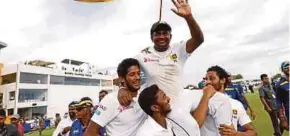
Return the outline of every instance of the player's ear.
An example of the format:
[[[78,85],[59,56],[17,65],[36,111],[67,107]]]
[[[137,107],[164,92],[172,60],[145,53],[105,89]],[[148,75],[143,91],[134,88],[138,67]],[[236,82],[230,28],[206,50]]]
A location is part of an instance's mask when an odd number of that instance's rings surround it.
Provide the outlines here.
[[[159,106],[157,105],[153,105],[149,108],[154,112],[159,112],[160,110],[159,111]]]
[[[220,82],[221,84],[225,84],[226,80],[225,78],[221,79]]]

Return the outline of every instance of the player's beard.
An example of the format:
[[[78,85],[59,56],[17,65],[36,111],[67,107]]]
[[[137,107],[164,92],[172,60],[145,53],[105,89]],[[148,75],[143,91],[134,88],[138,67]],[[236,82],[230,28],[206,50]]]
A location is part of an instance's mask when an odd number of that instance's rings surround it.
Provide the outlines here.
[[[129,90],[129,91],[133,92],[137,92],[140,88],[139,86],[139,88],[135,88],[126,80],[125,79],[125,83],[127,87]]]
[[[225,90],[222,90],[222,88],[223,84],[220,82],[218,82],[214,87],[216,91],[223,92]]]

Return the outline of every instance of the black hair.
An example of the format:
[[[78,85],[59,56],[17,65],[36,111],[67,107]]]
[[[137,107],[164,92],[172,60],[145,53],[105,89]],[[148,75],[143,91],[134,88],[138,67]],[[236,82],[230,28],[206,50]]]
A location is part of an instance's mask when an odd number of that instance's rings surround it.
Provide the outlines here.
[[[103,93],[108,94],[108,92],[104,90],[102,90],[98,93]]]
[[[128,73],[128,69],[132,66],[138,66],[140,69],[140,65],[138,61],[139,60],[137,60],[133,58],[126,58],[128,59],[124,59],[121,63],[120,62],[117,69],[117,73],[119,77],[124,77],[122,78],[126,77],[127,73]]]
[[[154,115],[153,114],[153,111],[151,110],[151,106],[156,103],[157,97],[158,96],[156,96],[159,89],[159,88],[156,84],[152,85],[144,89],[140,94],[138,100],[140,106],[144,112],[150,116]]]
[[[220,80],[223,79],[225,79],[226,80],[225,85],[226,86],[229,82],[229,80],[227,79],[229,76],[228,72],[226,72],[226,70],[221,67],[217,65],[215,66],[213,66],[208,69],[207,72],[211,71],[215,71],[217,74]]]
[[[80,102],[74,101],[73,101],[68,105],[69,107],[74,106]]]
[[[6,111],[4,109],[0,109],[0,116],[5,116],[6,118]]]
[[[260,78],[262,81],[264,77],[268,77],[268,75],[266,74],[262,74],[261,73]]]

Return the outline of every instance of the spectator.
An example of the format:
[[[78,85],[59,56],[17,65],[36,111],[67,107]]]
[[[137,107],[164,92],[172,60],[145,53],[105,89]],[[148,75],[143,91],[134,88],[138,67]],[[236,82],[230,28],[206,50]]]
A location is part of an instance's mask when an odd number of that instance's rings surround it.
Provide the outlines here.
[[[86,129],[89,124],[90,118],[91,120],[93,104],[92,100],[88,97],[83,97],[76,106],[76,118],[77,118],[73,123],[71,127],[71,132],[70,130],[69,136],[83,136]]]
[[[11,120],[11,124],[12,124],[17,128],[20,135],[23,136],[24,136],[24,129],[23,125],[20,121],[20,116],[17,114],[13,115],[12,114]]]
[[[68,106],[68,112],[69,118],[68,118],[61,120],[59,124],[55,130],[53,134],[53,136],[68,136],[69,134],[69,132],[71,128],[71,126],[73,122],[76,118],[75,117],[75,108],[78,103],[77,101],[72,101]]]
[[[21,136],[18,131],[16,127],[14,125],[10,124],[5,124],[4,122],[6,118],[6,113],[4,109],[0,109],[0,135],[3,136]]]
[[[267,75],[268,74],[262,74],[260,77],[262,81],[263,84],[262,85],[259,89],[260,100],[264,106],[264,108],[268,113],[272,122],[272,123],[274,130],[274,136],[281,136],[281,131],[279,126],[278,115],[278,109],[276,101],[276,95],[274,90],[270,83],[269,79]]]
[[[279,109],[279,117],[281,121],[282,126],[287,130],[289,130],[289,94],[289,70],[290,72],[289,65],[289,61],[284,61],[281,65],[282,75],[281,79],[277,82],[276,86],[277,90],[276,95],[277,104]]]
[[[43,116],[40,116],[39,119],[39,123],[38,121],[39,125],[38,123],[39,128],[38,126],[39,134],[41,136],[42,136],[42,131],[43,131],[45,127],[44,126],[44,121]]]
[[[55,126],[56,128],[61,120],[60,114],[58,113],[56,113],[56,114],[55,118],[56,117],[55,122]]]

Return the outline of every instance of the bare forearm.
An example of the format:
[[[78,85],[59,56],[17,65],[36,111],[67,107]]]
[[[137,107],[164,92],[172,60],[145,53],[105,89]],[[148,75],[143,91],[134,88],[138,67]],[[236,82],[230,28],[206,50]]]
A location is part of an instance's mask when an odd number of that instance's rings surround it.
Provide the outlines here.
[[[203,127],[202,126],[206,118],[207,113],[208,109],[209,98],[208,98],[205,96],[203,96],[198,106],[194,111],[192,114],[192,115],[195,119],[197,122],[199,126],[199,127]]]
[[[248,130],[244,132],[239,132],[241,131],[237,132],[238,133],[234,136],[257,136],[257,133],[255,131],[251,130]]]
[[[269,106],[263,97],[260,98],[260,99],[262,103],[266,108],[271,108]]]
[[[190,30],[191,35],[191,39],[187,42],[190,42],[188,43],[189,47],[187,49],[188,52],[190,53],[194,51],[204,40],[204,37],[202,32],[199,26],[191,14],[190,16],[189,16],[185,18]]]

